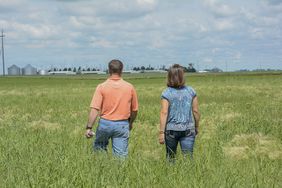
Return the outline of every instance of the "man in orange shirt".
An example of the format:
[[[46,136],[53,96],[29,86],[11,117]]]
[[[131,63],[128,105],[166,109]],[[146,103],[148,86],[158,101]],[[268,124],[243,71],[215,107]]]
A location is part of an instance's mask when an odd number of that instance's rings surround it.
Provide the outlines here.
[[[118,60],[111,60],[108,65],[110,77],[104,82],[98,85],[95,92],[91,102],[90,107],[91,108],[85,134],[87,138],[93,137],[92,126],[95,122],[97,117],[100,116],[99,124],[96,131],[96,137],[94,143],[94,151],[107,150],[107,146],[109,142],[109,139],[112,139],[112,146],[113,154],[120,157],[126,157],[128,154],[128,149],[129,131],[133,128],[133,123],[137,115],[138,107],[137,95],[135,90],[133,86],[129,83],[123,80],[121,77],[123,67],[123,63]]]

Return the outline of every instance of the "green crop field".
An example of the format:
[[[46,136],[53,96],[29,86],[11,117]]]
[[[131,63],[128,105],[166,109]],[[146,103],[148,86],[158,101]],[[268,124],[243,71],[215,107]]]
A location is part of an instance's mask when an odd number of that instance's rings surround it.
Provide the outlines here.
[[[263,187],[282,187],[282,73],[266,74],[258,73],[256,74],[203,74],[187,75],[186,83],[194,87],[198,94],[202,118],[200,124],[200,132],[196,139],[194,151],[194,160],[184,159],[179,152],[175,165],[166,162],[164,145],[158,145],[158,131],[160,104],[160,95],[165,86],[165,75],[125,75],[125,79],[134,85],[138,93],[140,107],[138,117],[130,134],[129,157],[125,162],[112,157],[110,147],[108,154],[102,153],[93,154],[92,149],[93,139],[84,138],[85,126],[88,118],[89,104],[96,86],[104,80],[106,76],[40,77],[10,77],[0,78],[0,187],[150,187]]]

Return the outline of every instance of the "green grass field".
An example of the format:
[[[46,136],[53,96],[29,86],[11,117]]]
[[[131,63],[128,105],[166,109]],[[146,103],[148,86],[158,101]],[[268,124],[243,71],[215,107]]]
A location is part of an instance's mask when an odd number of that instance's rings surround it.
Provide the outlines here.
[[[196,144],[194,150],[194,160],[183,159],[179,152],[176,165],[166,163],[164,146],[158,144],[158,129],[160,105],[160,95],[165,86],[165,75],[143,75],[139,76],[125,75],[125,79],[134,85],[138,93],[140,107],[138,116],[130,135],[129,152],[129,158],[125,161],[117,160],[111,156],[111,151],[107,154],[92,154],[92,140],[84,138],[85,126],[87,121],[90,101],[97,85],[103,81],[105,77],[86,76],[66,77],[10,77],[0,78],[0,187],[169,187],[282,187],[282,73],[273,74],[230,74],[188,75],[186,80],[187,84],[195,88],[199,97],[200,109],[202,115],[200,133],[196,139]]]

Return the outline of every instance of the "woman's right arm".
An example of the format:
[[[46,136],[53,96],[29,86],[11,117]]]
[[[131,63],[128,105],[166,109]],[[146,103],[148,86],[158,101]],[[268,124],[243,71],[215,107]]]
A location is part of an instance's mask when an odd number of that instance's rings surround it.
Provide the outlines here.
[[[169,103],[166,99],[162,99],[161,101],[161,105],[160,120],[159,138],[159,142],[160,144],[164,144],[164,139],[165,129],[168,113]]]
[[[193,99],[192,104],[192,110],[195,122],[196,134],[198,133],[199,129],[200,114],[199,110],[198,99],[196,95]]]

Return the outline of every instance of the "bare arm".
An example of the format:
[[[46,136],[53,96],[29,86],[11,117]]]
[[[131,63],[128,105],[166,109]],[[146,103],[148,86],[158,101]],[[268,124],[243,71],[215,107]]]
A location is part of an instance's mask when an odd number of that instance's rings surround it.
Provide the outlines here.
[[[131,114],[129,120],[129,129],[131,130],[133,127],[133,123],[135,120],[137,116],[137,111],[131,111]]]
[[[200,114],[199,110],[198,99],[196,95],[193,99],[192,104],[192,110],[195,122],[195,127],[198,134],[199,123],[200,119]]]
[[[87,129],[85,134],[87,138],[89,138],[93,136],[94,135],[90,135],[92,127],[93,127],[93,125],[95,122],[99,114],[99,111],[97,109],[93,108],[91,108],[89,115],[89,117],[87,125]]]
[[[160,119],[159,136],[159,142],[160,144],[164,144],[164,137],[165,129],[168,113],[169,103],[166,99],[162,99],[161,102],[161,106]]]

